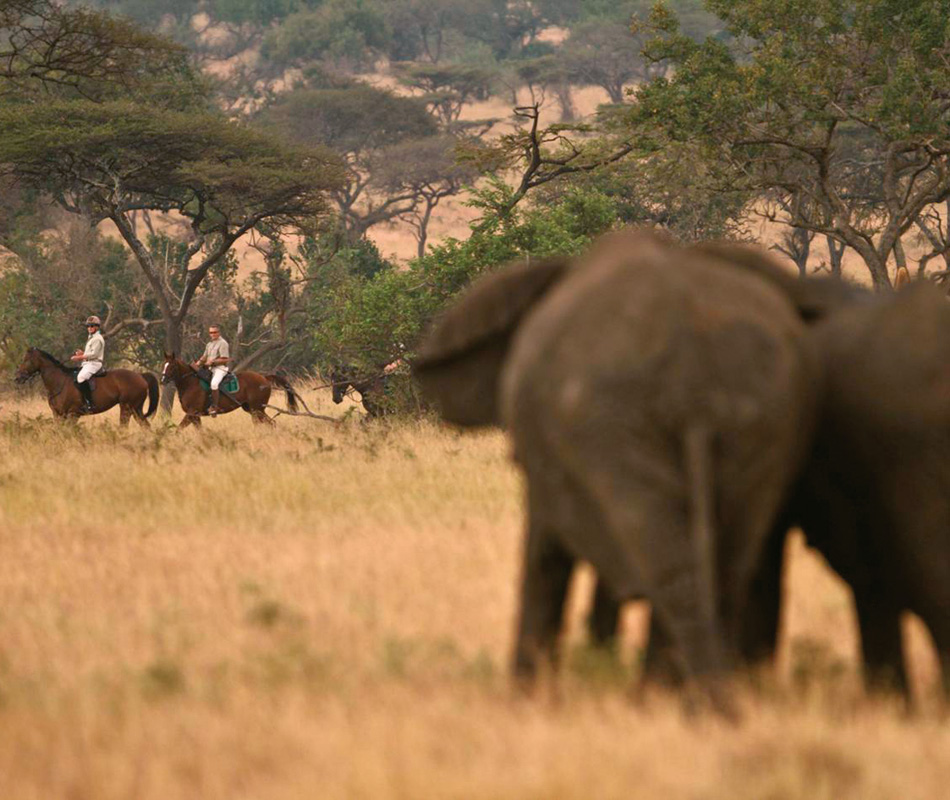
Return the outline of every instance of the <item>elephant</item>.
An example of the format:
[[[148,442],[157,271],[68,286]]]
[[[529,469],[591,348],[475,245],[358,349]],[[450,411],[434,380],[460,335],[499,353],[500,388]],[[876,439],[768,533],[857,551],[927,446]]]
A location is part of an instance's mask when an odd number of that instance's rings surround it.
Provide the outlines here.
[[[635,229],[606,236],[581,258],[518,265],[477,281],[432,327],[413,365],[416,380],[446,420],[465,426],[502,424],[512,436],[515,458],[526,476],[528,516],[514,672],[530,683],[544,664],[556,662],[556,645],[569,578],[576,560],[592,563],[610,599],[650,598],[659,628],[669,640],[668,659],[677,679],[698,683],[720,710],[730,705],[721,680],[747,647],[747,628],[757,628],[754,592],[771,531],[810,447],[822,380],[821,362],[805,327],[810,298],[790,299],[781,273],[748,252],[681,247],[653,232]]]
[[[801,526],[810,542],[853,589],[867,677],[872,685],[893,685],[908,690],[899,624],[901,611],[915,611],[929,628],[939,656],[944,693],[950,692],[950,307],[944,294],[928,283],[919,283],[872,303],[855,304],[833,313],[812,329],[827,374],[813,450],[786,510],[786,520]]]
[[[893,294],[877,297],[852,286],[829,292],[821,285],[784,288],[820,298],[820,304],[798,303],[804,318],[815,323],[809,332],[822,359],[824,378],[814,441],[800,475],[766,543],[754,581],[758,610],[747,619],[745,654],[766,658],[774,652],[777,638],[782,551],[788,528],[797,527],[853,590],[866,682],[874,689],[899,689],[910,699],[900,626],[900,613],[910,610],[922,618],[932,634],[940,664],[944,696],[950,695],[950,358],[950,307],[944,294],[928,283],[919,283]],[[602,583],[597,584],[590,629],[595,641],[608,642],[616,630],[620,604]],[[735,259],[736,250],[723,251]]]

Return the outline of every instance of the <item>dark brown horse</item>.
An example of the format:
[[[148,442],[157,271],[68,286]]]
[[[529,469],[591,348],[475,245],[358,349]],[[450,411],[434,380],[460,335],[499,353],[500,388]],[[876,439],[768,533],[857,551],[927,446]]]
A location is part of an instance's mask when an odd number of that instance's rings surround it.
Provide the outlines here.
[[[386,415],[390,410],[389,405],[386,401],[386,390],[389,377],[381,367],[375,374],[363,377],[357,368],[347,365],[339,365],[331,367],[327,375],[331,383],[332,399],[334,403],[341,404],[351,388],[360,394],[360,400],[369,417],[375,418]]]
[[[219,414],[227,413],[241,407],[257,422],[275,423],[263,410],[269,401],[272,387],[276,386],[285,390],[289,409],[297,411],[297,399],[294,390],[285,377],[277,373],[262,374],[247,370],[235,373],[239,383],[238,391],[231,393],[220,392]],[[161,383],[176,383],[180,403],[185,415],[180,427],[192,424],[200,427],[202,416],[207,415],[210,401],[210,390],[203,386],[197,371],[189,364],[180,359],[173,353],[166,353],[161,375]]]
[[[64,364],[50,354],[35,347],[30,347],[15,374],[16,383],[23,383],[39,372],[47,393],[49,405],[55,416],[63,418],[80,416],[86,413],[99,414],[118,404],[120,408],[120,425],[127,426],[130,418],[134,417],[143,426],[148,427],[147,419],[153,415],[157,407],[159,388],[157,379],[153,374],[122,369],[111,369],[100,377],[95,377],[92,392],[93,410],[87,413],[82,410],[83,400],[75,381],[76,370]],[[150,400],[148,410],[142,413],[146,399]]]

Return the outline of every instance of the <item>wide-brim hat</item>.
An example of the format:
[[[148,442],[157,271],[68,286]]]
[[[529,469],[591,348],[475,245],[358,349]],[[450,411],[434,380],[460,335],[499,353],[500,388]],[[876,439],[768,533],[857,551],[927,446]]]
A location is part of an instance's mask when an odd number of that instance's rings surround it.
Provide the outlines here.
[[[93,315],[88,317],[85,321],[85,326],[95,325],[101,328],[101,319],[97,316]]]

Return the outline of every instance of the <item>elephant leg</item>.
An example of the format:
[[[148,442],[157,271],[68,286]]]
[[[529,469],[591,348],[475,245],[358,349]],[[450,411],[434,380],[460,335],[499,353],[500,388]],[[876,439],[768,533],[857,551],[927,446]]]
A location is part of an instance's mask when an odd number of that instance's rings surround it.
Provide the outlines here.
[[[933,607],[915,609],[930,632],[933,640],[939,665],[944,703],[950,702],[950,616],[944,611],[948,607],[944,602],[935,608]]]
[[[596,583],[589,620],[589,626],[592,643],[596,646],[611,649],[615,646],[620,616],[621,605],[607,588],[603,580],[598,579]]]
[[[744,662],[750,664],[773,659],[777,649],[782,595],[782,575],[787,525],[779,524],[765,542],[759,563],[751,576],[747,600],[737,612],[738,642],[739,655]]]
[[[941,672],[944,698],[944,702],[950,702],[950,620],[946,620],[941,626],[930,626],[935,643]]]
[[[690,694],[702,703],[708,703],[727,718],[736,719],[736,707],[724,679],[731,660],[720,616],[716,555],[718,536],[710,441],[707,430],[698,428],[685,431],[683,467],[673,462],[667,472],[673,480],[664,485],[655,476],[663,474],[662,462],[652,464],[651,474],[642,479],[642,466],[632,459],[629,469],[611,469],[592,476],[594,481],[603,480],[601,491],[613,501],[605,510],[614,540],[626,544],[630,561],[652,605],[652,618],[670,640],[669,654],[670,672],[675,680],[689,684]],[[676,476],[683,482],[677,487]]]
[[[646,678],[662,685],[671,686],[678,686],[682,684],[683,678],[676,665],[673,639],[656,614],[651,614],[648,640],[643,663],[643,673]]]
[[[902,651],[900,616],[901,609],[887,598],[881,596],[881,589],[857,587],[854,591],[864,664],[865,681],[871,690],[883,689],[898,690],[908,694],[908,683]]]
[[[532,684],[544,662],[556,666],[556,646],[562,623],[564,605],[575,560],[550,533],[530,522],[524,557],[520,618],[516,643],[513,669],[515,677],[527,685]]]

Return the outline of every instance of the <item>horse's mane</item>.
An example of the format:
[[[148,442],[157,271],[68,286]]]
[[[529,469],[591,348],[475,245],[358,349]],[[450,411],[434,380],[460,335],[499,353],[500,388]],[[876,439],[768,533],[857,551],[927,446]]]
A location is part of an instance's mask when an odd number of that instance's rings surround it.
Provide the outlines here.
[[[48,352],[38,348],[33,348],[48,360],[52,362],[55,366],[64,371],[69,371],[72,369],[63,363],[57,358]]]

